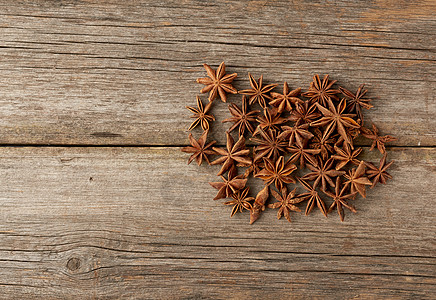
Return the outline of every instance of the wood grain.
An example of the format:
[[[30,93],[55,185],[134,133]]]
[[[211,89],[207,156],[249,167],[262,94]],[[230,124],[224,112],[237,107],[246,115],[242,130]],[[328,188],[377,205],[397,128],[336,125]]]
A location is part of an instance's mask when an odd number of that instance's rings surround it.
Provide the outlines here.
[[[253,226],[248,224],[248,212],[229,218],[230,208],[212,200],[216,191],[206,183],[216,179],[217,167],[186,165],[187,155],[175,147],[121,148],[3,147],[0,156],[0,171],[2,175],[0,218],[0,298],[42,299],[189,299],[212,298],[216,299],[349,298],[431,298],[436,292],[436,273],[435,214],[436,148],[390,148],[390,158],[396,160],[391,172],[394,177],[388,184],[368,191],[368,198],[355,200],[358,214],[347,213],[343,224],[335,213],[326,218],[317,210],[307,217],[300,213],[293,213],[291,225],[285,220],[276,220],[275,211],[268,210]],[[365,150],[365,158],[371,161],[378,160],[378,154]],[[260,181],[252,179],[252,191],[262,188]]]
[[[142,1],[47,1],[29,2],[3,1],[0,5],[0,108],[0,144],[134,145],[179,145],[187,143],[186,130],[189,124],[187,105],[193,105],[201,87],[195,83],[195,78],[205,76],[202,63],[207,62],[215,67],[223,60],[227,62],[228,70],[240,74],[234,85],[239,89],[248,88],[247,72],[251,71],[256,76],[263,74],[268,82],[289,82],[291,87],[307,88],[313,74],[329,74],[347,88],[355,90],[360,83],[366,83],[375,108],[367,113],[368,120],[376,123],[384,133],[398,137],[397,146],[436,146],[435,60],[436,22],[434,15],[436,5],[433,0],[421,1],[360,1],[356,3],[347,1],[322,2],[302,1]],[[219,121],[228,115],[226,105],[217,102],[214,113]],[[221,122],[215,122],[216,132],[222,132]],[[216,138],[221,143],[224,137],[217,134]],[[230,101],[240,101],[235,95]]]

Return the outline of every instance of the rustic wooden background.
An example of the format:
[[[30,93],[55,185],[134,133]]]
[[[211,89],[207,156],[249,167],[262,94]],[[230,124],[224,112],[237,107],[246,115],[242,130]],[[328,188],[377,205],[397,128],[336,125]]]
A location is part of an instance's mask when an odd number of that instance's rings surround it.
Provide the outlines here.
[[[420,1],[232,1],[15,1],[5,0],[0,3],[0,253],[0,299],[204,299],[371,298],[433,298],[436,293],[436,120],[435,82],[436,4],[434,0]],[[389,159],[396,160],[391,173],[394,177],[388,184],[369,191],[367,200],[356,200],[357,214],[347,214],[343,224],[335,213],[324,219],[318,210],[307,216],[293,214],[293,223],[275,220],[275,212],[268,211],[253,225],[248,225],[248,213],[229,218],[230,208],[211,200],[217,192],[206,183],[214,180],[218,167],[186,165],[188,155],[180,152],[180,146],[188,144],[186,129],[191,121],[185,106],[194,104],[200,87],[194,79],[204,76],[203,61],[215,67],[224,59],[229,71],[240,74],[234,85],[239,89],[248,88],[247,73],[262,74],[268,82],[288,81],[292,89],[299,86],[306,89],[313,73],[328,74],[353,91],[361,83],[366,83],[375,108],[364,113],[383,133],[395,135],[399,139],[389,147]],[[226,104],[217,104],[213,112],[220,121],[228,115]],[[363,144],[366,159],[378,161],[379,156]],[[214,132],[221,132],[223,124],[214,122]],[[224,135],[213,134],[222,145]]]

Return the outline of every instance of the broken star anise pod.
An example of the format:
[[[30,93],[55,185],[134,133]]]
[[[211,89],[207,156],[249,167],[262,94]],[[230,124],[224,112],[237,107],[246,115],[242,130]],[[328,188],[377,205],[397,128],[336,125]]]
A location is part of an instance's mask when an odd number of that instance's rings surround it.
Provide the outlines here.
[[[252,224],[258,219],[260,215],[265,209],[265,204],[269,197],[269,187],[267,184],[257,195],[251,209],[250,214],[250,224]]]
[[[334,100],[338,100],[337,94],[341,92],[340,91],[332,88],[333,84],[335,84],[337,80],[329,81],[329,75],[325,75],[321,82],[319,75],[315,74],[313,78],[313,82],[311,83],[308,91],[302,94],[304,96],[310,98],[310,103],[319,103],[324,106],[327,106],[327,100],[333,99]]]
[[[280,219],[283,214],[287,220],[291,223],[290,212],[293,211],[302,211],[295,205],[305,200],[303,198],[295,197],[296,188],[288,193],[286,186],[283,186],[281,190],[281,194],[277,193],[275,190],[271,190],[271,195],[279,201],[268,205],[269,208],[278,209],[277,215],[277,219]]]
[[[279,112],[283,112],[284,110],[288,111],[292,111],[292,107],[291,103],[295,104],[296,103],[304,103],[304,101],[297,97],[300,95],[301,89],[302,88],[298,88],[294,90],[290,91],[287,82],[284,82],[283,93],[283,94],[278,93],[274,92],[271,92],[271,96],[273,97],[273,100],[268,103],[272,106],[277,107],[277,108]]]
[[[388,135],[384,136],[380,136],[378,128],[373,124],[372,125],[372,132],[371,130],[364,127],[360,127],[363,136],[369,139],[370,139],[374,140],[369,150],[372,151],[376,146],[378,150],[379,150],[381,154],[386,154],[385,143],[393,141],[397,140],[396,139],[395,137]]]
[[[344,176],[347,180],[345,183],[346,186],[350,185],[351,189],[351,193],[357,192],[364,198],[366,198],[366,192],[365,185],[370,185],[372,184],[370,180],[365,176],[365,162],[361,161],[357,168],[354,168],[348,171]]]
[[[237,211],[241,212],[244,210],[242,209],[251,210],[252,206],[250,202],[251,201],[255,200],[254,199],[253,197],[247,197],[249,189],[248,187],[243,190],[244,191],[239,191],[231,196],[234,199],[224,203],[224,205],[233,205],[233,207],[231,213],[231,217],[233,217]]]
[[[385,184],[388,179],[392,179],[392,177],[386,170],[392,165],[394,161],[392,161],[386,164],[386,160],[387,154],[385,153],[381,159],[379,165],[379,167],[376,167],[373,163],[365,162],[365,163],[367,167],[366,173],[368,177],[368,179],[372,180],[372,184],[371,188],[373,188],[379,181],[381,184]]]
[[[209,142],[206,146],[206,141],[208,133],[207,129],[203,133],[198,140],[199,141],[195,140],[195,139],[191,133],[189,135],[189,140],[191,144],[191,146],[184,147],[180,150],[187,153],[193,153],[189,159],[188,160],[188,164],[190,164],[193,160],[194,158],[199,166],[202,164],[203,158],[209,164],[210,164],[209,160],[207,156],[208,155],[215,154],[215,152],[211,149],[209,149],[212,145],[216,143],[216,141]]]
[[[213,150],[218,154],[222,156],[210,163],[212,164],[210,165],[223,164],[221,169],[217,175],[221,175],[232,167],[236,162],[248,165],[251,164],[251,159],[247,156],[250,154],[250,150],[245,148],[245,138],[242,136],[240,136],[238,141],[235,144],[233,139],[229,132],[226,132],[227,142],[226,149],[219,148],[213,147]]]
[[[363,119],[362,108],[369,109],[373,107],[369,102],[372,100],[363,98],[367,92],[367,90],[362,88],[364,88],[364,84],[361,84],[357,90],[355,94],[354,94],[350,91],[342,87],[339,88],[340,92],[345,96],[347,97],[347,103],[348,103],[347,107],[349,112],[353,113],[357,113],[358,118],[363,121]]]
[[[327,183],[332,187],[336,186],[335,185],[332,178],[345,174],[345,171],[340,171],[333,169],[333,164],[334,162],[333,157],[324,162],[320,159],[318,159],[318,165],[313,165],[307,164],[307,166],[312,172],[307,174],[302,177],[303,180],[307,180],[314,181],[313,186],[315,189],[321,181],[322,189],[324,192],[327,188]]]
[[[209,77],[202,78],[198,78],[196,82],[206,85],[200,92],[205,93],[210,92],[208,98],[211,103],[219,94],[222,101],[226,103],[227,99],[226,93],[237,94],[237,90],[231,84],[233,80],[237,77],[237,73],[229,74],[225,75],[225,65],[223,61],[219,66],[216,72],[207,64],[202,64],[206,70]]]
[[[340,177],[337,177],[335,187],[335,192],[334,194],[329,191],[324,191],[325,195],[326,194],[334,200],[328,211],[330,213],[336,206],[341,221],[344,221],[344,212],[343,207],[347,208],[354,213],[356,213],[356,209],[351,205],[347,202],[347,199],[351,199],[354,198],[357,192],[346,194],[345,193],[347,189],[347,186],[342,186],[340,179]]]
[[[360,128],[360,126],[352,117],[355,115],[351,114],[343,114],[346,107],[346,100],[342,99],[337,108],[330,99],[327,99],[329,109],[326,108],[318,103],[316,103],[318,108],[324,116],[320,119],[309,124],[312,126],[318,127],[321,126],[326,126],[323,137],[328,138],[333,132],[335,128],[342,137],[346,143],[352,146],[352,140],[350,140],[345,129],[347,127]]]
[[[204,107],[202,102],[199,96],[196,97],[197,101],[197,107],[199,108],[191,107],[185,107],[189,110],[195,114],[190,118],[195,118],[195,120],[190,126],[187,130],[191,130],[194,128],[200,123],[203,130],[208,130],[209,128],[209,122],[215,121],[215,117],[213,115],[209,115],[207,114],[211,108],[212,103],[210,102]]]
[[[256,81],[250,73],[248,73],[251,87],[253,88],[249,89],[241,90],[238,93],[250,96],[249,100],[249,104],[251,105],[256,102],[258,102],[264,109],[267,105],[266,104],[266,100],[272,100],[271,95],[270,97],[269,92],[277,86],[277,84],[270,84],[265,86],[261,86],[263,85],[263,75],[261,75],[258,82],[256,82]]]
[[[261,178],[265,183],[267,185],[274,183],[278,190],[281,190],[285,184],[290,183],[295,183],[294,178],[290,174],[298,168],[293,164],[289,160],[285,162],[283,156],[281,156],[275,161],[264,157],[264,168],[255,174],[254,178]]]
[[[260,160],[264,157],[271,158],[275,160],[286,151],[287,146],[287,142],[277,136],[276,130],[270,129],[266,131],[259,127],[258,126],[257,130],[260,136],[258,137],[250,138],[251,141],[257,144],[255,148],[255,152],[254,161],[256,162]]]
[[[251,123],[256,121],[255,117],[260,111],[256,110],[247,112],[247,100],[245,94],[242,97],[242,104],[240,109],[236,104],[232,103],[229,107],[229,110],[232,116],[231,118],[226,119],[222,121],[223,123],[228,122],[233,122],[234,124],[230,127],[228,131],[231,132],[238,127],[239,129],[239,136],[243,136],[247,128],[252,135],[255,129]]]
[[[230,197],[231,195],[244,188],[246,184],[248,179],[243,177],[243,175],[236,176],[237,170],[235,166],[233,166],[228,173],[228,179],[221,175],[222,182],[208,182],[211,186],[218,190],[218,195],[212,200],[216,200]]]

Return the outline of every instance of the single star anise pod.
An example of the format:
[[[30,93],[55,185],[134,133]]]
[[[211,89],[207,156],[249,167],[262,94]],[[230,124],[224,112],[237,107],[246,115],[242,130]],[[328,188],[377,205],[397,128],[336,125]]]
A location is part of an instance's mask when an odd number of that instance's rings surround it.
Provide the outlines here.
[[[350,170],[344,176],[347,180],[345,183],[346,186],[350,185],[351,189],[351,193],[358,192],[364,198],[366,198],[366,194],[365,185],[370,185],[372,184],[370,180],[365,176],[365,162],[361,161],[358,167]]]
[[[298,98],[299,94],[300,96],[301,88],[298,88],[294,90],[290,91],[287,82],[284,82],[283,93],[283,94],[278,93],[274,92],[271,92],[271,95],[274,99],[268,103],[272,106],[277,107],[277,108],[279,112],[283,112],[284,110],[288,111],[292,111],[292,107],[291,103],[295,104],[296,103],[304,103],[304,101]]]
[[[265,204],[269,197],[269,186],[265,186],[257,195],[251,209],[250,214],[250,224],[252,224],[258,219],[260,215],[265,209]]]
[[[235,123],[229,128],[229,132],[231,132],[239,126],[239,136],[243,136],[246,128],[252,135],[255,130],[253,126],[250,122],[256,121],[255,117],[260,111],[256,110],[247,112],[247,102],[246,97],[244,94],[242,97],[242,105],[240,109],[236,104],[232,103],[229,107],[229,110],[232,116],[231,118],[226,119],[222,121],[222,123],[229,122]]]
[[[395,137],[388,135],[383,136],[379,136],[379,131],[377,127],[373,124],[372,125],[372,132],[371,130],[364,127],[361,127],[361,131],[363,136],[369,139],[370,139],[374,140],[369,150],[372,151],[376,146],[378,150],[379,150],[381,154],[386,154],[385,143],[397,140]]]
[[[351,149],[346,143],[342,150],[338,146],[334,146],[336,153],[336,154],[332,156],[332,157],[339,162],[336,165],[336,170],[339,170],[346,166],[348,162],[350,162],[356,165],[360,165],[360,160],[357,159],[357,156],[361,153],[362,149],[363,148],[358,148],[353,151]]]
[[[317,113],[317,108],[314,104],[310,105],[309,101],[305,101],[303,104],[297,103],[295,108],[291,113],[288,120],[296,122],[297,124],[306,123],[310,123],[318,119],[321,115],[318,111]]]
[[[366,109],[369,109],[373,107],[370,103],[371,99],[365,99],[363,98],[367,92],[367,90],[362,88],[364,88],[364,84],[361,84],[356,92],[356,94],[354,94],[350,91],[344,88],[340,87],[339,89],[342,94],[348,98],[347,104],[348,111],[352,113],[357,113],[358,118],[362,120],[363,120],[362,107]]]
[[[283,132],[279,135],[279,138],[286,139],[290,140],[289,141],[289,146],[293,145],[295,141],[300,145],[302,146],[305,140],[311,139],[314,135],[312,133],[308,131],[309,124],[296,124],[293,126],[282,126],[282,128]]]
[[[304,200],[308,199],[308,201],[305,212],[305,215],[308,215],[313,209],[315,205],[316,204],[320,211],[327,217],[327,210],[325,204],[314,187],[302,179],[298,177],[297,178],[297,179],[303,187],[303,188],[307,190],[308,192],[300,194],[299,197],[303,198]]]
[[[219,148],[213,147],[213,150],[218,154],[222,156],[210,163],[212,164],[210,165],[223,164],[221,169],[217,175],[221,175],[232,167],[236,162],[248,165],[252,164],[251,163],[251,159],[247,156],[250,154],[250,150],[245,148],[245,138],[241,135],[235,145],[232,137],[229,132],[226,132],[227,142],[226,149]]]
[[[324,137],[322,132],[318,128],[314,128],[314,136],[311,140],[311,144],[309,146],[314,149],[321,149],[320,154],[323,160],[327,160],[329,153],[333,153],[333,145],[337,139],[333,138],[326,138]]]
[[[320,181],[324,192],[327,188],[327,183],[332,187],[336,186],[335,185],[331,177],[335,177],[340,176],[345,174],[345,171],[339,171],[332,168],[334,161],[332,157],[325,162],[323,162],[320,158],[317,165],[313,165],[307,164],[307,166],[312,172],[307,174],[302,177],[303,180],[307,180],[314,181],[313,188],[316,188]]]
[[[280,156],[275,162],[267,158],[263,157],[264,163],[264,168],[258,172],[254,177],[256,178],[260,178],[268,185],[274,183],[277,189],[281,190],[284,185],[288,183],[295,183],[294,178],[290,174],[298,168],[288,160],[285,164],[284,156]]]
[[[259,123],[258,126],[265,130],[272,129],[279,130],[278,124],[279,125],[280,125],[286,122],[287,122],[286,118],[281,117],[281,113],[278,112],[275,108],[269,109],[270,108],[265,108],[263,112],[264,116],[258,116],[257,121]],[[253,135],[257,134],[257,130],[256,130]]]
[[[222,101],[226,103],[227,99],[226,93],[237,94],[237,90],[231,84],[236,77],[237,77],[237,73],[229,74],[225,75],[225,65],[223,61],[219,66],[216,72],[207,64],[202,64],[206,70],[209,77],[202,78],[198,78],[196,82],[206,85],[200,92],[202,93],[206,93],[210,91],[208,98],[210,102],[212,101],[219,95]]]
[[[228,178],[221,176],[222,182],[208,182],[211,186],[218,190],[218,195],[212,200],[216,200],[230,197],[231,195],[244,188],[248,179],[240,175],[236,176],[238,171],[234,165],[230,170],[228,174]]]
[[[355,115],[351,114],[345,114],[343,113],[346,107],[346,100],[343,98],[336,108],[331,99],[327,99],[329,110],[318,103],[316,103],[318,108],[324,116],[320,119],[309,124],[315,127],[323,126],[327,126],[324,132],[324,137],[326,138],[330,136],[336,127],[338,132],[343,138],[346,143],[351,145],[352,142],[349,138],[345,129],[347,127],[360,128],[360,126],[352,117]]]
[[[264,109],[266,106],[266,100],[272,100],[268,93],[278,85],[276,84],[270,84],[262,87],[263,83],[263,76],[262,74],[257,83],[256,81],[250,73],[248,73],[250,82],[252,89],[240,90],[239,93],[242,94],[250,96],[249,103],[251,106],[254,102],[258,102]]]
[[[233,207],[231,213],[231,218],[239,209],[239,213],[243,211],[243,209],[250,210],[252,209],[252,206],[250,202],[251,201],[255,199],[252,197],[247,197],[249,189],[248,187],[243,190],[244,191],[239,191],[231,196],[233,200],[225,202],[224,205],[233,205]]]
[[[346,201],[349,199],[354,198],[357,192],[352,193],[348,194],[344,194],[347,189],[347,186],[342,186],[340,179],[340,177],[337,177],[336,182],[335,190],[335,194],[334,194],[329,191],[324,191],[325,195],[326,194],[334,200],[328,211],[328,213],[332,212],[332,210],[336,207],[339,215],[342,222],[344,221],[344,212],[343,207],[347,208],[354,213],[356,213],[356,209]]]
[[[264,157],[273,158],[271,159],[275,160],[281,155],[285,152],[287,146],[287,142],[282,139],[278,137],[276,132],[273,128],[266,131],[259,127],[258,126],[257,130],[261,137],[250,138],[251,141],[259,145],[255,147],[255,153],[254,160],[255,162],[260,160]]]
[[[392,177],[386,170],[392,165],[394,161],[392,161],[386,164],[386,160],[387,154],[385,153],[381,159],[379,165],[379,167],[375,167],[373,163],[365,162],[365,163],[368,168],[366,171],[367,177],[371,180],[372,178],[372,184],[371,188],[372,188],[379,182],[383,184],[385,184],[388,179],[392,179]]]
[[[275,209],[279,208],[277,215],[277,219],[280,219],[283,214],[287,220],[291,223],[290,215],[290,211],[302,211],[298,207],[293,205],[302,202],[304,198],[295,197],[296,188],[288,194],[286,186],[281,189],[281,195],[274,190],[271,190],[271,195],[279,201],[268,205],[269,208]]]
[[[306,162],[307,162],[313,165],[317,165],[317,161],[314,155],[318,154],[322,151],[319,149],[313,149],[307,148],[307,141],[302,144],[298,143],[288,148],[288,152],[292,154],[290,158],[291,162],[296,162],[298,159],[300,162],[300,168],[303,168]]]
[[[184,147],[180,150],[187,153],[193,153],[190,157],[188,161],[188,165],[189,164],[194,160],[192,159],[196,159],[198,165],[200,166],[202,164],[203,158],[209,164],[210,164],[209,160],[207,156],[207,155],[211,155],[216,153],[211,149],[209,149],[212,145],[216,143],[216,141],[209,142],[206,146],[206,141],[208,133],[207,129],[203,133],[198,140],[198,141],[194,139],[193,135],[190,132],[189,136],[189,140],[191,144],[191,146]]]
[[[196,97],[197,101],[197,105],[198,109],[194,107],[185,107],[189,110],[195,114],[190,118],[195,118],[196,120],[192,123],[188,129],[188,130],[192,130],[194,128],[199,124],[200,124],[204,131],[209,129],[209,122],[215,121],[215,117],[213,115],[209,115],[207,114],[211,108],[212,103],[210,102],[204,107],[202,102],[199,96]]]
[[[329,81],[329,75],[325,75],[321,83],[320,76],[316,74],[313,78],[313,82],[311,83],[308,91],[302,94],[304,96],[310,98],[310,103],[319,103],[324,106],[327,106],[327,100],[333,99],[338,100],[337,94],[341,92],[340,91],[332,88],[333,84],[335,84],[337,80]]]

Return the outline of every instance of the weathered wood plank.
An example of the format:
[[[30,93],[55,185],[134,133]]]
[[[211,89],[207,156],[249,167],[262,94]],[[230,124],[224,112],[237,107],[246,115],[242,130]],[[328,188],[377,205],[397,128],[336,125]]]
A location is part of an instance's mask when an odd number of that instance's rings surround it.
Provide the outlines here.
[[[367,200],[356,200],[357,214],[347,214],[343,224],[335,213],[325,218],[316,210],[308,217],[294,212],[292,225],[284,220],[275,220],[275,211],[268,211],[253,225],[248,225],[248,213],[229,218],[230,209],[211,199],[216,192],[206,182],[216,179],[217,168],[192,165],[186,166],[187,155],[176,148],[25,148],[3,147],[0,156],[0,171],[2,175],[0,217],[0,298],[88,299],[151,298],[173,299],[194,298],[236,299],[297,298],[429,298],[436,293],[436,273],[435,214],[436,148],[390,148],[390,158],[396,160],[391,172],[394,177],[388,184],[369,190]],[[257,191],[262,185],[254,179],[252,187]],[[366,159],[376,160],[377,153],[368,153]]]
[[[393,2],[388,1],[362,2],[341,1],[317,3],[301,1],[147,1],[99,1],[95,3],[74,1],[48,2],[33,4],[29,2],[3,1],[0,6],[0,85],[1,89],[0,106],[0,144],[106,144],[177,145],[186,143],[186,129],[190,123],[184,106],[193,104],[200,87],[194,80],[204,74],[201,64],[207,62],[215,66],[223,60],[227,62],[229,71],[241,74],[235,85],[239,90],[248,87],[247,72],[251,71],[257,76],[262,73],[267,81],[288,81],[291,86],[307,88],[312,75],[329,73],[347,87],[354,90],[362,82],[367,83],[375,108],[367,114],[383,131],[399,138],[395,145],[436,145],[435,59],[436,23],[434,16],[436,6],[434,1]],[[227,115],[226,105],[218,103],[214,113],[220,121]],[[220,133],[222,124],[215,124]],[[215,136],[222,143],[223,136]],[[231,101],[240,100],[234,96]]]

